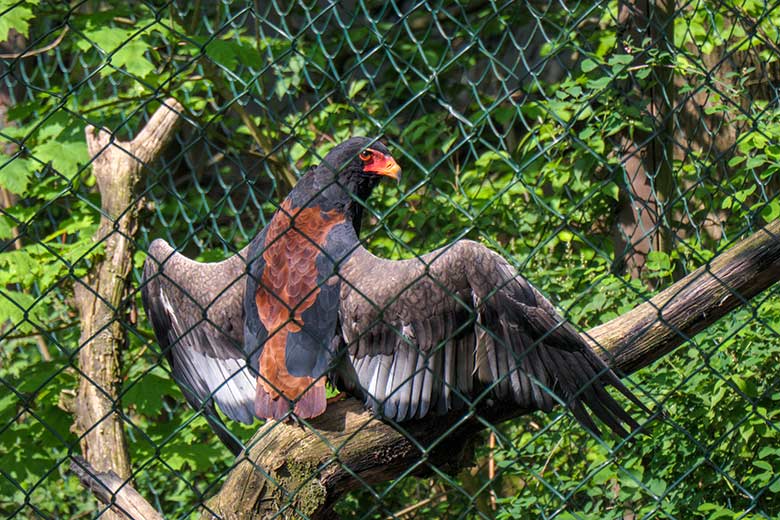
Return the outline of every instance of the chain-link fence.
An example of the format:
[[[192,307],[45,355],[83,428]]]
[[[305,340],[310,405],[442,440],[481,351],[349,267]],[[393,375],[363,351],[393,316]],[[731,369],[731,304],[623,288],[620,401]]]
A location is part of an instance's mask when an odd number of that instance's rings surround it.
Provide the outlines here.
[[[0,487],[0,512],[11,518],[86,518],[112,514],[83,487],[68,467],[80,453],[100,471],[112,469],[167,519],[208,515],[247,517],[266,511],[260,491],[224,495],[224,488],[244,467],[216,438],[203,413],[188,406],[141,306],[142,266],[152,240],[161,237],[189,258],[211,262],[232,257],[262,230],[298,178],[350,135],[380,137],[404,170],[401,184],[382,183],[367,202],[359,239],[379,258],[413,258],[466,237],[497,251],[542,292],[579,331],[603,340],[594,327],[620,317],[701,266],[711,273],[714,259],[780,216],[777,171],[780,160],[780,4],[760,1],[480,2],[69,2],[0,0]],[[462,423],[425,438],[432,422],[393,424],[410,455],[391,468],[378,435],[378,419],[327,428],[313,421],[277,426],[301,443],[318,438],[332,451],[316,461],[282,461],[270,469],[253,458],[279,517],[400,518],[776,518],[779,514],[780,301],[775,289],[742,291],[716,277],[738,307],[712,326],[683,328],[665,311],[676,295],[656,309],[652,325],[670,328],[681,347],[623,381],[647,406],[665,415],[653,419],[621,399],[643,427],[633,442],[589,434],[564,407],[509,419],[479,413],[490,392],[470,397]],[[94,154],[117,150],[106,171],[139,150],[130,143],[169,97],[181,103],[180,125],[161,155],[149,159],[120,212],[105,205],[123,194],[102,190]],[[699,299],[676,311],[709,326],[720,302]],[[227,421],[230,436],[247,444],[260,425]],[[113,135],[87,150],[86,125],[110,129]],[[377,449],[358,466],[349,453],[362,442]],[[251,454],[283,449],[257,434]],[[339,493],[322,483],[340,467]],[[755,279],[770,280],[778,268],[771,261]],[[105,291],[113,275],[121,291],[113,301]],[[632,347],[628,332],[605,346]],[[675,295],[705,283],[694,276]],[[119,440],[107,449],[91,436]],[[331,429],[350,433],[334,445]],[[122,256],[131,281],[123,287]]]

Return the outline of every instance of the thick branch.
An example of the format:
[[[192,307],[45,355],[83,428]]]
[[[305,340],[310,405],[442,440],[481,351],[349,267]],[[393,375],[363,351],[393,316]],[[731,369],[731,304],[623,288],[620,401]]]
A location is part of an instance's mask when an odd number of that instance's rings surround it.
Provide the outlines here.
[[[139,200],[137,194],[141,171],[158,156],[172,136],[182,108],[175,100],[169,99],[157,111],[146,126],[132,142],[122,142],[114,138],[109,131],[88,126],[85,131],[89,153],[94,158],[93,167],[101,197],[102,218],[94,241],[104,247],[104,254],[96,260],[89,275],[75,284],[74,296],[81,323],[79,366],[81,373],[75,422],[76,431],[81,435],[82,454],[99,472],[114,471],[122,479],[130,478],[131,470],[121,417],[114,412],[119,409],[120,361],[126,338],[119,318],[126,310],[123,303],[132,266]]]
[[[649,365],[742,304],[780,280],[780,220],[776,220],[732,247],[703,266],[666,289],[649,301],[614,319],[590,330],[587,334],[596,350],[612,365],[624,373],[630,373]]]
[[[426,462],[441,467],[450,464],[470,438],[485,427],[477,416],[491,422],[517,417],[528,411],[522,409],[483,405],[470,415],[461,412],[402,424],[408,435],[374,418],[353,398],[329,406],[327,414],[310,422],[313,428],[274,422],[266,424],[255,435],[221,490],[208,504],[209,511],[223,518],[266,518],[283,511],[283,517],[324,518],[330,516],[332,505],[346,492],[361,486],[387,481],[414,467],[423,470]],[[606,359],[621,372],[628,373],[650,364],[780,279],[780,221],[775,221],[645,303],[622,316],[589,331],[588,335]]]
[[[122,519],[137,520],[162,520],[162,516],[125,480],[112,471],[99,472],[81,457],[75,455],[69,467],[78,477],[83,486],[88,489],[103,503],[110,506]]]

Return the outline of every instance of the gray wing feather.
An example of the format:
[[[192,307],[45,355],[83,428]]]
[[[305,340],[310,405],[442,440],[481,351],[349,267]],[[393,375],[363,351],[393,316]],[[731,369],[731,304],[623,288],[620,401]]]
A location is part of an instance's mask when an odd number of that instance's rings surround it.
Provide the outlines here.
[[[189,403],[196,409],[204,409],[207,414],[215,414],[212,401],[216,401],[222,411],[232,419],[250,424],[254,418],[255,379],[242,351],[243,333],[241,303],[245,265],[240,254],[220,263],[208,264],[195,262],[177,253],[163,240],[155,240],[150,247],[144,267],[142,286],[143,303],[160,345],[171,365],[173,377],[182,388]]]
[[[598,429],[585,407],[621,437],[639,426],[605,390],[604,385],[612,385],[649,412],[589,348],[570,323],[561,318],[550,303],[498,255],[476,243],[465,240],[420,258],[401,261],[381,260],[359,247],[339,269],[343,281],[340,310],[341,329],[348,359],[355,371],[357,386],[368,406],[385,417],[400,421],[446,411],[468,403],[489,389],[493,399],[512,400],[526,409],[550,410],[555,402],[564,402],[583,425],[598,434]]]

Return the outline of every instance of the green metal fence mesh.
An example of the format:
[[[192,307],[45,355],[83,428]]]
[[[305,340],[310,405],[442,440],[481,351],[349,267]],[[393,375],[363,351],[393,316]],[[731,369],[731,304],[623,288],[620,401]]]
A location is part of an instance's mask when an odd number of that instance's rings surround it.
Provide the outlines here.
[[[79,351],[85,346],[73,293],[105,253],[103,242],[92,241],[101,217],[101,203],[83,133],[87,124],[110,129],[118,139],[131,140],[165,98],[174,97],[185,106],[184,121],[163,155],[143,171],[132,286],[115,314],[128,343],[121,354],[120,393],[114,404],[127,438],[133,486],[167,518],[199,517],[237,462],[213,435],[201,414],[187,407],[140,307],[140,269],[151,240],[162,237],[186,255],[204,262],[227,258],[245,246],[265,224],[295,180],[337,143],[352,135],[381,136],[405,171],[401,185],[383,184],[371,200],[361,238],[378,257],[410,258],[465,237],[480,241],[505,256],[583,332],[626,312],[780,215],[777,172],[780,161],[780,3],[751,0],[560,2],[401,1],[135,2],[0,0],[0,385],[0,512],[11,518],[89,518],[107,514],[67,469],[86,431],[73,426],[79,405]],[[665,411],[634,444],[595,440],[562,408],[484,427],[468,460],[447,469],[429,464],[425,445],[418,463],[390,482],[357,486],[334,505],[333,516],[344,518],[677,518],[777,518],[780,513],[780,427],[780,301],[773,287],[626,381],[645,403]],[[258,427],[228,424],[244,443]],[[279,516],[308,517],[291,499]]]

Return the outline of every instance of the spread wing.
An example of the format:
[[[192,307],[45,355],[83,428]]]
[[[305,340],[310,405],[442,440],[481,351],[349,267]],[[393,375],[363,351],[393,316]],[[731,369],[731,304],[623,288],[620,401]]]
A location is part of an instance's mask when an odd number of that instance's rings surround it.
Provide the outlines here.
[[[214,429],[233,451],[238,445],[222,424],[214,408],[214,400],[229,418],[246,423],[253,422],[254,377],[250,372],[242,349],[243,329],[241,305],[246,268],[242,253],[223,262],[211,264],[195,262],[177,253],[163,240],[155,240],[150,246],[149,255],[144,265],[142,288],[143,304],[160,346],[171,366],[172,374],[191,406],[197,410],[202,409]]]
[[[481,399],[514,400],[521,408],[549,411],[557,401],[569,406],[577,420],[598,435],[599,430],[585,407],[621,437],[639,426],[604,388],[610,384],[647,411],[594,352],[592,352],[572,326],[557,314],[552,305],[499,255],[474,242],[462,241],[414,260],[392,261],[377,258],[361,248],[355,251],[339,270],[342,281],[340,315],[342,336],[347,346],[348,365],[336,378],[348,390],[362,394],[367,405],[381,415],[399,421],[422,417],[431,412],[441,413]]]

